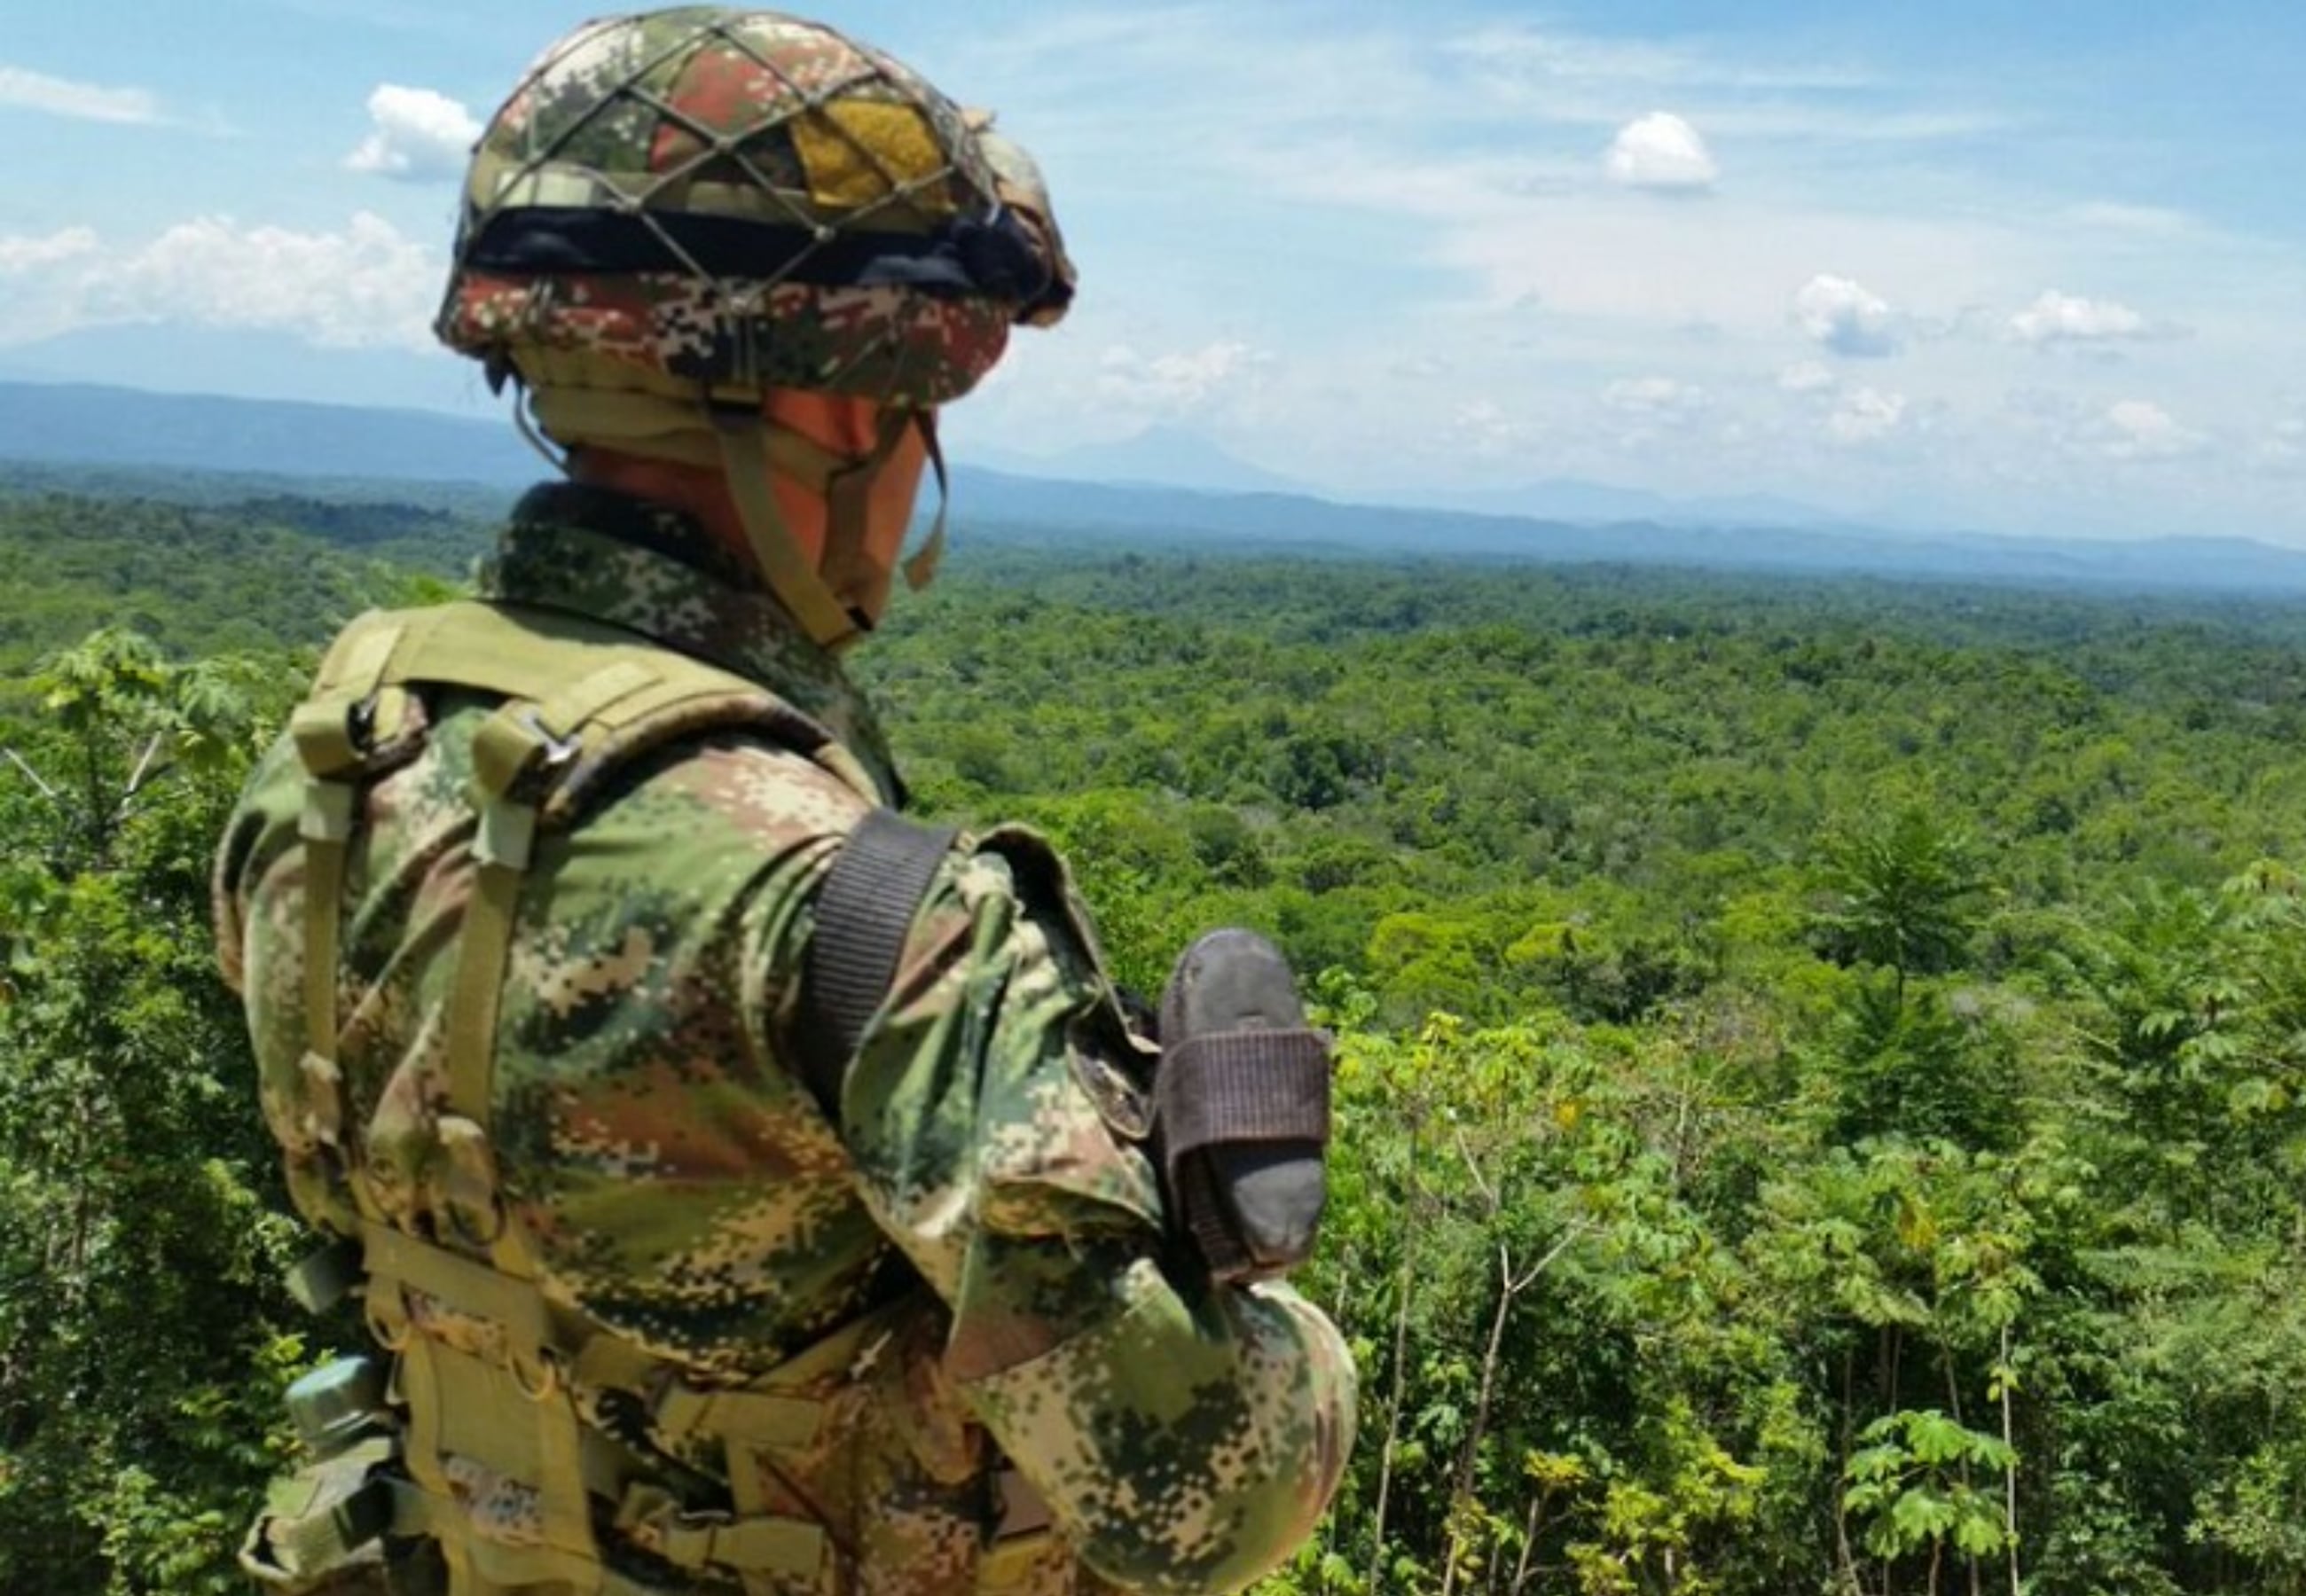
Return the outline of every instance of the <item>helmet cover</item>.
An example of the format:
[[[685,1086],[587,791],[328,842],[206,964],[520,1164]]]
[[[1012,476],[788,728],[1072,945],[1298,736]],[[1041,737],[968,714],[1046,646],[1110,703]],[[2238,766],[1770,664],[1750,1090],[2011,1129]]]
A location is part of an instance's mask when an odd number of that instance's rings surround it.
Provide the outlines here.
[[[1072,272],[1031,160],[901,64],[827,27],[778,13],[686,6],[588,23],[546,52],[495,116],[474,150],[450,279],[435,330],[448,346],[484,361],[493,380],[686,391],[744,403],[775,387],[830,393],[923,410],[966,394],[1001,357],[1012,324],[1047,325],[1062,315],[1072,294]]]

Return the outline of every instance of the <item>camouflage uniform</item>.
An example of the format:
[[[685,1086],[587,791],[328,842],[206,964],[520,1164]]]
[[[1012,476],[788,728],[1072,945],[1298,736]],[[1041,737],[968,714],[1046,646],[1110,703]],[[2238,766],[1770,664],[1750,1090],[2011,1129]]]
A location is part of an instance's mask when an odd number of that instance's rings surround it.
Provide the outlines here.
[[[572,831],[542,841],[519,906],[501,1010],[492,1113],[504,1191],[535,1241],[547,1298],[706,1382],[755,1378],[866,1313],[884,1327],[833,1386],[842,1413],[816,1453],[764,1488],[783,1506],[822,1523],[841,1554],[841,1588],[875,1592],[968,1591],[997,1513],[1003,1459],[1045,1498],[1058,1537],[1025,1589],[1231,1590],[1273,1566],[1307,1536],[1335,1487],[1353,1431],[1354,1371],[1334,1327],[1287,1287],[1215,1288],[1175,1249],[1141,1139],[1149,1052],[1127,1033],[1061,864],[1030,832],[999,830],[951,852],[912,926],[897,981],[828,1115],[790,1070],[814,893],[846,832],[895,786],[874,718],[830,655],[802,638],[756,583],[687,518],[598,490],[556,484],[525,499],[483,580],[489,595],[604,619],[762,683],[836,735],[814,760],[753,737],[719,733],[643,759]],[[389,1208],[440,1086],[441,1014],[471,870],[470,740],[488,697],[440,694],[422,755],[371,786],[345,900],[342,1071],[365,1172]],[[216,874],[219,954],[243,995],[266,1080],[277,1080],[303,1049],[301,768],[286,741],[260,764],[225,838]],[[268,1096],[267,1116],[286,1141],[286,1105]]]

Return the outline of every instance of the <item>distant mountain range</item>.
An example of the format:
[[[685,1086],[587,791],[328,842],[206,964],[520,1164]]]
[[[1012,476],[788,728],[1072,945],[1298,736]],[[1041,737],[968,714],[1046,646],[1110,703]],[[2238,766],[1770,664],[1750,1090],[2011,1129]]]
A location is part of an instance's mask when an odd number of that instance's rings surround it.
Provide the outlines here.
[[[1546,479],[1503,488],[1355,493],[1350,501],[1402,508],[1447,510],[1585,525],[1605,525],[1644,521],[1665,526],[1817,526],[1849,524],[1850,517],[1820,507],[1768,495],[1680,499],[1655,492],[1570,479]],[[1154,425],[1125,440],[1037,456],[995,450],[973,451],[972,461],[1012,476],[1131,486],[1154,486],[1222,493],[1278,493],[1331,498],[1323,489],[1244,461],[1197,433],[1171,425]]]
[[[973,451],[970,459],[1008,475],[1061,481],[1177,488],[1203,492],[1236,493],[1272,492],[1318,495],[1317,488],[1245,462],[1200,435],[1173,425],[1156,425],[1119,441],[1079,447],[1055,454],[1038,456],[993,450]]]
[[[955,514],[960,527],[1041,536],[1061,533],[1127,542],[1315,549],[1385,556],[1433,554],[1519,560],[1593,562],[2283,596],[2306,595],[2306,552],[2227,536],[2119,542],[1922,532],[1848,525],[1825,510],[1771,499],[1686,501],[1580,483],[1538,484],[1513,494],[1468,496],[1456,505],[1341,503],[1236,460],[1190,433],[1157,431],[1124,444],[1025,464],[1033,473],[964,466],[955,474]],[[132,474],[219,473],[363,484],[364,496],[392,496],[396,484],[466,484],[462,500],[485,502],[546,475],[546,467],[508,426],[428,412],[151,393],[124,388],[0,381],[0,461]],[[1566,508],[1540,515],[1510,507],[1550,502]],[[21,481],[40,483],[43,472],[18,473]]]
[[[232,473],[481,483],[514,487],[540,477],[547,467],[510,427],[430,412],[147,392],[132,388],[66,384],[0,382],[0,459],[115,466],[152,466]]]

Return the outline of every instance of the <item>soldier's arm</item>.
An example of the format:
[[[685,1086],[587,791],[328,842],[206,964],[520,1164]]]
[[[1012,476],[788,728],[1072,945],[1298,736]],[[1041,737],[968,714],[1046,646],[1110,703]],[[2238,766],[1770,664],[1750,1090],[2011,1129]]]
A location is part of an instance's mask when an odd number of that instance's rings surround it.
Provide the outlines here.
[[[1354,1428],[1350,1357],[1330,1321],[1287,1288],[1215,1286],[1169,1236],[1154,1170],[1139,1148],[1146,1061],[1127,1034],[1055,859],[1035,838],[1009,832],[944,868],[915,921],[892,998],[866,1037],[841,1093],[841,1126],[875,1216],[953,1312],[946,1366],[1000,1447],[1041,1492],[1080,1556],[1103,1576],[1130,1590],[1183,1592],[1234,1590],[1270,1570],[1308,1537],[1335,1489]]]

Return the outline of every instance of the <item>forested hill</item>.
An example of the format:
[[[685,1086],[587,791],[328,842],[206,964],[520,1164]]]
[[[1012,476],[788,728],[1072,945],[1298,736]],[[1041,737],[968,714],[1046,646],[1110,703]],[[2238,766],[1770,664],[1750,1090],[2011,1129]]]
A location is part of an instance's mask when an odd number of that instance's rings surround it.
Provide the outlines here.
[[[1858,525],[1789,527],[1747,522],[1687,526],[1651,522],[1568,523],[1467,512],[1353,504],[1282,493],[1208,493],[1147,487],[1052,482],[964,468],[956,473],[956,498],[964,511],[1024,535],[1068,544],[1091,538],[1115,546],[1259,547],[1310,553],[1465,558],[1526,563],[1608,563],[1790,576],[1871,576],[2111,591],[2306,594],[2306,552],[2236,537],[2185,536],[2133,541],[1891,531]]]
[[[1553,519],[1340,501],[1295,491],[1204,492],[1152,486],[1048,480],[972,467],[964,455],[954,477],[959,525],[1075,542],[1088,536],[1126,546],[1180,543],[1572,563],[1615,563],[1806,575],[1867,574],[1934,580],[2306,596],[2306,552],[2251,541],[2248,530],[2128,542],[1888,530],[1768,500],[1719,503],[1695,513],[1656,500],[1657,516],[1627,518],[1618,507],[1646,503],[1639,495],[1593,493],[1593,515]],[[491,491],[507,495],[545,470],[534,454],[500,422],[427,413],[142,392],[123,388],[0,382],[0,481],[93,471],[120,481],[168,473],[156,498],[214,495],[201,474],[263,475],[288,485],[272,491],[341,497],[347,485],[411,484],[403,496],[438,503],[448,482],[467,501]],[[1795,525],[1772,520],[1772,510],[1798,519]]]
[[[278,494],[207,505],[149,499],[91,499],[81,494],[0,491],[0,557],[9,582],[0,599],[0,675],[25,670],[36,659],[103,625],[130,627],[182,657],[319,644],[349,614],[411,592],[418,578],[463,576],[487,542],[486,524],[457,510],[402,503],[350,505]]]
[[[1068,849],[1123,978],[1150,988],[1192,932],[1231,921],[1280,938],[1342,1037],[1332,1201],[1321,1258],[1300,1283],[1341,1318],[1362,1374],[1362,1442],[1337,1511],[1268,1595],[1850,1596],[1961,1590],[2035,1596],[2306,1592],[2306,606],[1853,579],[1735,577],[1628,568],[1084,545],[1021,528],[961,542],[946,577],[857,653],[927,814],[1037,823]],[[279,1387],[359,1329],[304,1321],[276,1282],[299,1247],[253,1108],[252,1064],[208,955],[204,861],[224,809],[329,628],[362,603],[440,589],[484,534],[454,505],[345,506],[250,491],[186,505],[42,491],[0,499],[0,1591],[230,1592],[239,1525],[280,1455]]]

